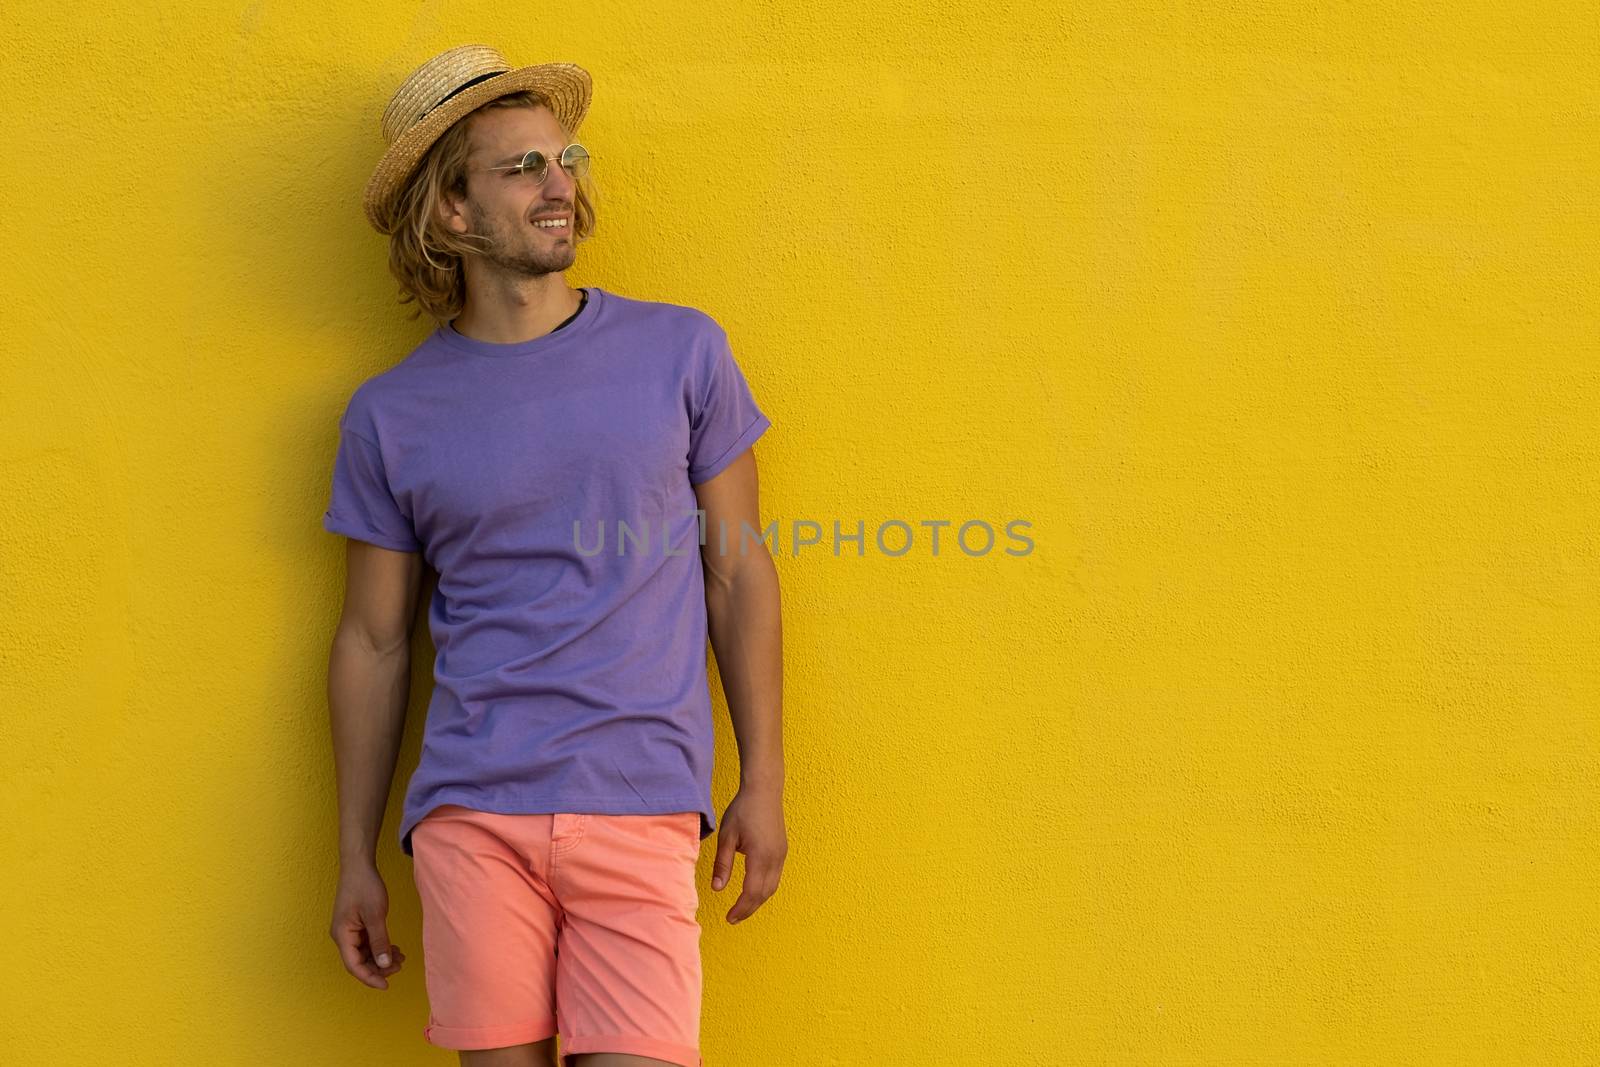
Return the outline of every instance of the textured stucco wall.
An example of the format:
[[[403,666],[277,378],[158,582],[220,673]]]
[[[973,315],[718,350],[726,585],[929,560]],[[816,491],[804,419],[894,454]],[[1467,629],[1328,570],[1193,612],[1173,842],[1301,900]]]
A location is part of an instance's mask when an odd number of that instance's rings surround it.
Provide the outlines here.
[[[6,241],[0,573],[11,609],[0,626],[2,1045],[6,1064],[425,1064],[445,1061],[419,1037],[426,1014],[415,889],[390,835],[422,722],[410,722],[381,857],[407,967],[382,995],[346,976],[325,933],[335,874],[335,808],[323,685],[344,547],[320,529],[339,411],[352,388],[416,342],[357,206],[387,92],[423,56],[467,40],[590,67],[602,224],[569,279],[704,308],[724,323],[774,428],[757,447],[768,518],[867,524],[867,553],[784,555],[790,859],[778,896],[736,928],[702,861],[708,1065],[1582,1063],[1599,1060],[1597,546],[1596,209],[1600,132],[1595,5],[583,5],[334,3],[8,5],[0,205]],[[890,519],[1031,521],[1031,556],[931,554],[924,536],[899,559],[878,552],[870,534]],[[719,805],[737,782],[719,694]],[[418,636],[414,713],[427,697],[429,644]]]

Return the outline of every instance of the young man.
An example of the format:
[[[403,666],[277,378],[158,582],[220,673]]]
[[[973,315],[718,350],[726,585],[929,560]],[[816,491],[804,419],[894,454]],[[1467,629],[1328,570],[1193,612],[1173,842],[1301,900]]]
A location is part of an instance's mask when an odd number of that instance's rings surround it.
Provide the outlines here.
[[[712,888],[727,884],[736,852],[746,855],[743,890],[726,917],[737,923],[775,892],[787,850],[782,798],[779,584],[760,531],[754,441],[768,428],[717,322],[694,308],[569,287],[563,276],[596,223],[588,154],[574,139],[589,102],[590,76],[574,64],[514,67],[492,48],[463,45],[425,63],[399,88],[383,117],[389,148],[367,187],[366,217],[390,239],[390,271],[438,325],[403,361],[359,385],[343,413],[325,528],[348,537],[346,600],[331,653],[329,689],[339,801],[341,869],[331,933],[351,974],[380,989],[406,958],[386,933],[387,896],[374,857],[407,709],[409,628],[426,562],[437,574],[428,614],[437,656],[422,753],[406,790],[399,842],[415,863],[430,1017],[423,1036],[473,1067],[552,1065],[558,1031],[566,1067],[628,1067],[665,1063],[698,1067],[701,977],[695,870],[703,838],[718,833]],[[740,787],[718,825],[709,795],[714,741],[705,653],[709,635],[727,697],[740,755]]]

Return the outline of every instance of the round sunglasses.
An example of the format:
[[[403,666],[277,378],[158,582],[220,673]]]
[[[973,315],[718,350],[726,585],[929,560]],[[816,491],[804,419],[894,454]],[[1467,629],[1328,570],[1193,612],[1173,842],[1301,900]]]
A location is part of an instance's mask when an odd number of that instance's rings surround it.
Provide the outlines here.
[[[535,184],[541,184],[547,176],[550,161],[541,150],[529,149],[520,161],[512,165],[482,168],[487,171],[514,171],[523,176],[531,178]],[[561,153],[558,162],[574,180],[586,177],[589,171],[591,157],[587,149],[579,143],[569,144]]]

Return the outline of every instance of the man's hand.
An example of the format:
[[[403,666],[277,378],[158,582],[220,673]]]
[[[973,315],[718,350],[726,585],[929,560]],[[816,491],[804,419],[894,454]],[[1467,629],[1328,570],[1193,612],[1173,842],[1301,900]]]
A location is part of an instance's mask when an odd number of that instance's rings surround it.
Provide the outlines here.
[[[388,903],[386,888],[376,867],[372,865],[341,866],[330,935],[338,947],[346,970],[367,985],[380,989],[388,989],[387,977],[397,972],[405,958],[399,947],[390,943],[386,931]]]
[[[721,890],[730,881],[735,851],[746,854],[744,888],[725,918],[730,924],[738,922],[752,913],[776,891],[787,852],[787,846],[781,789],[757,789],[746,786],[741,788],[724,812],[717,831],[718,841],[713,870],[712,889]]]

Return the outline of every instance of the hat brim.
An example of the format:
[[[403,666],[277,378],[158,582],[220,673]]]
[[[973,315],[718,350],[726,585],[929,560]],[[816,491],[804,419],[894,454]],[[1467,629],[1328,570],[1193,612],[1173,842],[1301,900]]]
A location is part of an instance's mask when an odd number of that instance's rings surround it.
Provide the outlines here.
[[[376,231],[387,234],[392,231],[395,202],[414,169],[438,138],[458,120],[492,99],[519,91],[533,90],[549,101],[552,110],[568,135],[575,135],[589,107],[593,80],[585,69],[573,63],[547,63],[520,67],[492,77],[449,98],[403,132],[387,149],[368,181],[363,197],[363,213]]]

